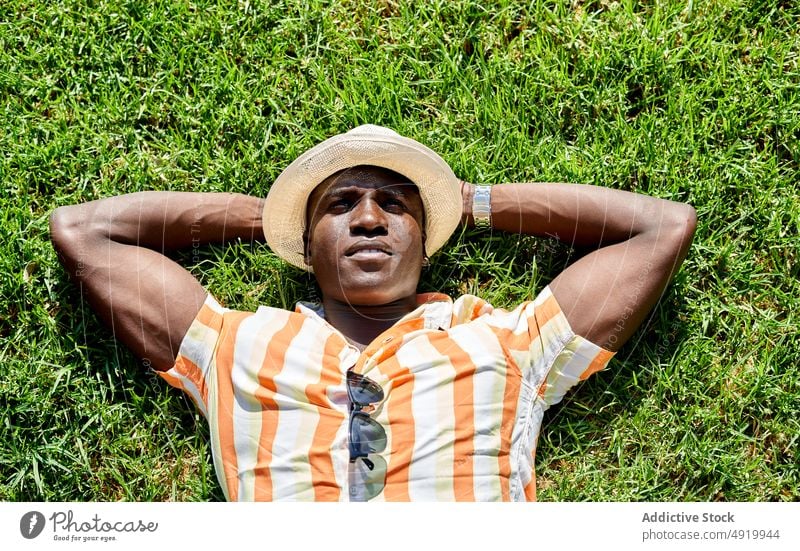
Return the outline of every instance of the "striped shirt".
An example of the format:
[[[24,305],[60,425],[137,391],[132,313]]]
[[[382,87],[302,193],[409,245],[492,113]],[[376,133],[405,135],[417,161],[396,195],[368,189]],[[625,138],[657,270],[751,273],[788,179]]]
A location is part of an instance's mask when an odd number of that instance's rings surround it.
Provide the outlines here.
[[[418,295],[419,307],[379,336],[362,352],[350,345],[341,333],[325,321],[322,310],[299,303],[294,312],[263,306],[253,313],[223,309],[210,294],[182,342],[174,367],[160,374],[172,385],[186,391],[209,421],[214,467],[227,500],[303,500],[348,501],[355,492],[348,447],[349,407],[345,373],[351,368],[381,385],[386,396],[371,415],[387,432],[387,449],[379,454],[387,463],[384,490],[373,501],[444,500],[535,500],[534,454],[544,411],[561,400],[568,389],[606,365],[613,354],[573,332],[548,286],[535,298],[510,311],[494,307],[478,297],[466,294],[454,301],[442,294]]]

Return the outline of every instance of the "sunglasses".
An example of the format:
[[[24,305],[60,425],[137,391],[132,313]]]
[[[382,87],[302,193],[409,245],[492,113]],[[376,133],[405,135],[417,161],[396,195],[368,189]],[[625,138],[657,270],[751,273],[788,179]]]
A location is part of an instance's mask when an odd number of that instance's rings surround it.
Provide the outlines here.
[[[386,432],[380,424],[369,416],[374,408],[373,404],[381,402],[384,398],[383,390],[380,385],[369,379],[352,371],[347,371],[347,390],[350,403],[349,436],[350,463],[354,463],[357,483],[351,487],[351,495],[367,500],[377,496],[384,488],[387,465],[384,459],[376,454],[385,450],[387,443]]]

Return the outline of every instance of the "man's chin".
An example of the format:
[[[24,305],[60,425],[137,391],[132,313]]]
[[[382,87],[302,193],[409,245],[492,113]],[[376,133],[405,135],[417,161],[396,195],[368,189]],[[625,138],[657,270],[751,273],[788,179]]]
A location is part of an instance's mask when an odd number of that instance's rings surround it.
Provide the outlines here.
[[[416,293],[414,288],[409,292],[393,287],[382,278],[374,278],[376,281],[364,281],[338,289],[335,298],[337,300],[355,307],[375,307],[392,304],[400,301],[407,300],[409,296],[415,297]]]
[[[390,293],[376,292],[375,289],[361,291],[347,292],[341,297],[341,301],[354,307],[377,307],[391,304],[404,299],[405,297]]]
[[[419,274],[413,274],[399,266],[385,264],[374,270],[362,265],[355,269],[351,266],[341,266],[335,279],[328,272],[326,277],[316,277],[324,296],[352,306],[371,307],[387,305],[400,301],[409,300],[409,296],[415,300],[417,286],[419,282]],[[323,279],[328,285],[322,285]]]

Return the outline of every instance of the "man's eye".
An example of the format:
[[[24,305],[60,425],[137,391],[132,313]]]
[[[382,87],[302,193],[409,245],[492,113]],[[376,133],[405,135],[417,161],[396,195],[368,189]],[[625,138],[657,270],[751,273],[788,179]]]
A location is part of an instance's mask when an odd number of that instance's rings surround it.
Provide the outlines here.
[[[387,199],[383,204],[384,209],[392,212],[399,211],[405,211],[405,205],[402,201],[395,199]]]
[[[352,204],[350,200],[344,199],[338,199],[333,201],[329,205],[329,209],[335,211],[345,211],[350,208]]]

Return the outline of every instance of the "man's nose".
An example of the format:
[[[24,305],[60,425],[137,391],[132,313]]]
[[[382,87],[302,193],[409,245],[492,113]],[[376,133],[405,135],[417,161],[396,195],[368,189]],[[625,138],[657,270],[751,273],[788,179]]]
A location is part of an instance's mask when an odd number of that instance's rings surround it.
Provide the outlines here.
[[[350,226],[351,234],[356,235],[387,235],[387,226],[386,213],[375,200],[368,198],[364,198],[353,208]]]

